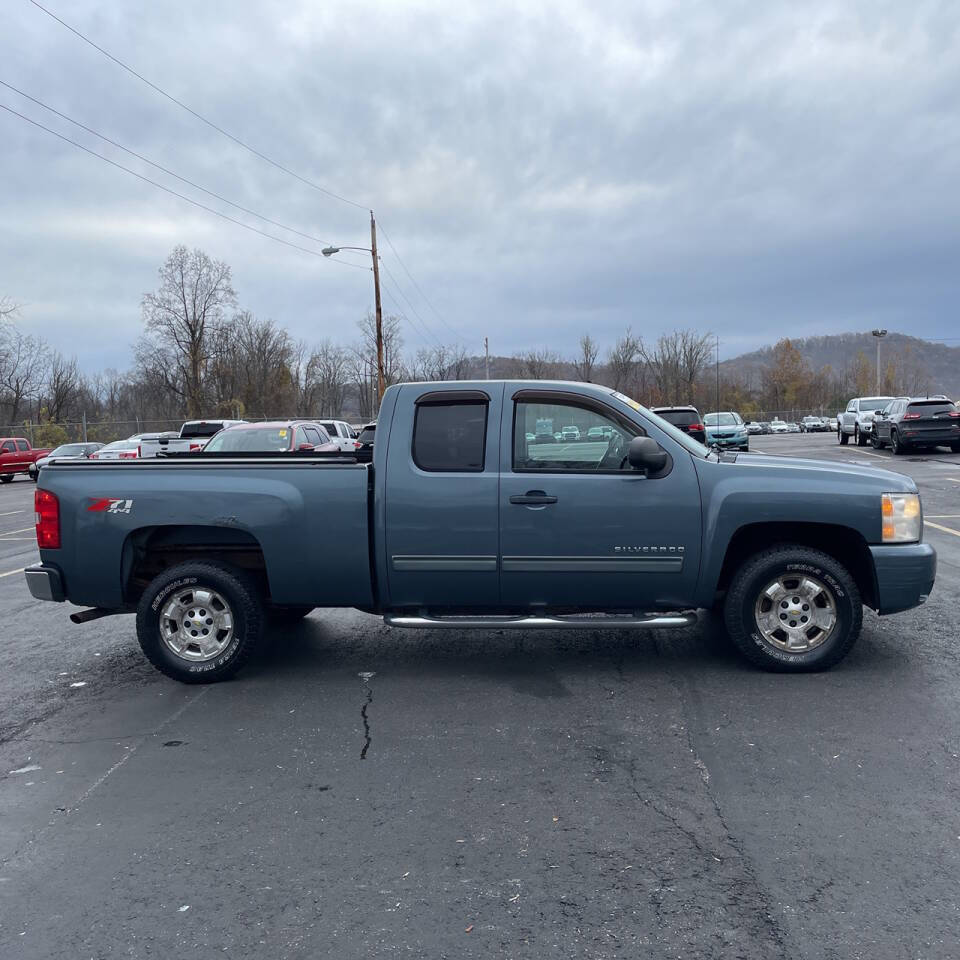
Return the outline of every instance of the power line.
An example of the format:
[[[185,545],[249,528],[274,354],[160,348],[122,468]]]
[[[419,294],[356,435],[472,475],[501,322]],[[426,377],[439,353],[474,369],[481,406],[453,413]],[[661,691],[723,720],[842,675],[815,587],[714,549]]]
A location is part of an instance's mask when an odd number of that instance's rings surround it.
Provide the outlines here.
[[[265,222],[308,240],[327,246],[329,242],[296,229],[243,206],[190,180],[130,149],[56,109],[1,79],[0,84],[66,121],[162,172],[216,199]]]
[[[431,302],[417,282],[394,246],[387,233],[380,223],[380,231],[386,240],[394,255],[415,288],[440,321],[457,337],[461,337],[461,334],[451,326]]]
[[[358,208],[366,210],[368,205],[359,203],[327,189],[306,177],[298,174],[250,145],[201,114],[139,73],[126,63],[113,55],[48,9],[36,0],[28,0],[37,8],[117,65],[161,95],[222,135],[276,168],[329,197]]]
[[[159,189],[218,217],[275,242],[325,260],[321,253],[274,236],[193,199],[151,179],[113,160],[5,105],[0,103],[0,108],[40,129],[117,168]],[[370,268],[344,261],[333,261],[345,266],[366,270]]]
[[[441,346],[439,340],[434,336],[424,326],[423,328],[414,322],[404,311],[397,298],[388,286],[384,283],[381,288],[383,293],[387,295],[393,303],[397,310],[398,315],[410,325],[419,335],[423,339],[425,343],[429,343],[432,339],[437,346]],[[402,292],[397,286],[397,290],[402,297]],[[391,278],[392,282],[396,285],[396,281]]]
[[[430,335],[440,346],[440,341],[435,337],[429,329],[428,325],[403,291],[399,283],[387,265],[381,258],[381,265],[389,278],[393,283],[400,295],[420,322],[423,327]]]

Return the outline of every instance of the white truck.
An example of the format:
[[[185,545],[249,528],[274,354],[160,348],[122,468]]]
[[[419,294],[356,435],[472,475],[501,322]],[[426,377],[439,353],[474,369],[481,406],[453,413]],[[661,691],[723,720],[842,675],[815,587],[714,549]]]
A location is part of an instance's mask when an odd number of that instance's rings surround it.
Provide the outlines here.
[[[185,421],[176,436],[143,437],[140,442],[139,458],[148,458],[170,453],[181,453],[196,452],[202,449],[211,438],[222,429],[246,421],[234,419],[218,419]]]
[[[356,448],[355,444],[357,436],[349,424],[341,420],[321,419],[316,421],[328,434],[331,440],[336,443],[340,450],[345,452],[354,453]]]
[[[895,398],[886,396],[852,398],[848,403],[845,411],[838,414],[837,438],[841,445],[846,445],[852,436],[858,446],[865,446],[870,440],[873,430],[873,423],[875,412],[884,407]]]

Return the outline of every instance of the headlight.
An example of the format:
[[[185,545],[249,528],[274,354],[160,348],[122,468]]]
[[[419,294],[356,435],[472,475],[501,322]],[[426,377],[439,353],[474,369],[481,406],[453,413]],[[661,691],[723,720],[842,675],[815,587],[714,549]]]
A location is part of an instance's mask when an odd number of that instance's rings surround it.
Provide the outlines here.
[[[881,495],[882,529],[882,539],[884,543],[916,542],[920,540],[923,520],[919,494],[910,494],[886,493]]]

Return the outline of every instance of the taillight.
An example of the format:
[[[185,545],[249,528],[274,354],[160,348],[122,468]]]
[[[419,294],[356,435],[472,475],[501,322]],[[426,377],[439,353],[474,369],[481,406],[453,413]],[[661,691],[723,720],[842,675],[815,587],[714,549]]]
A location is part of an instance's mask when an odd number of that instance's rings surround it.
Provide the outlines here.
[[[354,444],[355,449],[360,449],[363,445],[360,441],[356,440],[355,440],[353,446]]]
[[[127,452],[120,452],[118,459],[137,459],[137,453],[132,451]]]
[[[35,493],[35,503],[36,535],[39,549],[55,549],[60,548],[59,502],[56,496],[49,491],[37,489]]]
[[[99,459],[98,454],[95,452],[89,455],[88,459],[95,460]]]
[[[189,446],[189,452],[198,451],[202,449],[202,444],[197,444],[191,443]]]
[[[703,432],[705,429],[702,423],[696,423],[689,425],[688,430],[691,431]]]
[[[902,418],[903,420],[907,420],[920,419],[922,415],[918,413],[905,413]]]
[[[949,417],[954,418],[960,418],[960,412],[957,411],[953,411],[948,413]]]

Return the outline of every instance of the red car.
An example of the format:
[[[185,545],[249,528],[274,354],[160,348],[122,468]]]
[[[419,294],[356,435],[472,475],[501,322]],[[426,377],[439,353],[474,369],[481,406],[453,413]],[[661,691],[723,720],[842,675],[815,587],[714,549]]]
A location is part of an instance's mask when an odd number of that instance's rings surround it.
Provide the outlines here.
[[[50,453],[52,448],[33,449],[27,439],[19,437],[0,438],[0,482],[7,483],[11,482],[15,474],[28,472],[30,464]]]
[[[339,447],[321,426],[312,421],[291,420],[254,423],[242,423],[223,429],[212,438],[203,449],[203,453],[274,452],[307,452],[332,453],[339,452]]]

